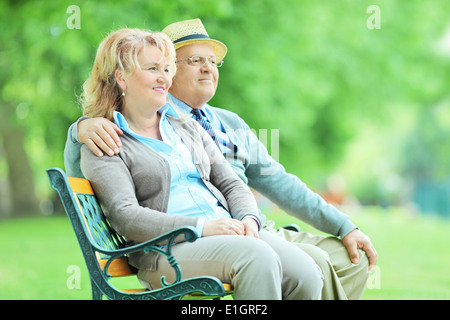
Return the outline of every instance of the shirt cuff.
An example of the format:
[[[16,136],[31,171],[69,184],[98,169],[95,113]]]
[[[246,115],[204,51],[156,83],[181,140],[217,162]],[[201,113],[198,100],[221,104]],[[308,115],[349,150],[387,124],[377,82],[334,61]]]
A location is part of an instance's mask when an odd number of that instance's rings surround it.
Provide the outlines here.
[[[343,239],[347,234],[356,229],[360,229],[358,227],[349,220],[346,220],[342,226],[340,227],[338,235]]]
[[[78,140],[78,124],[82,121],[88,119],[90,119],[90,117],[85,116],[81,116],[76,122],[72,124],[71,129],[70,127],[71,132],[70,134],[72,142],[75,143],[80,143]]]
[[[197,237],[200,238],[202,237],[202,232],[205,221],[205,219],[198,219],[197,224],[195,230],[197,234]]]

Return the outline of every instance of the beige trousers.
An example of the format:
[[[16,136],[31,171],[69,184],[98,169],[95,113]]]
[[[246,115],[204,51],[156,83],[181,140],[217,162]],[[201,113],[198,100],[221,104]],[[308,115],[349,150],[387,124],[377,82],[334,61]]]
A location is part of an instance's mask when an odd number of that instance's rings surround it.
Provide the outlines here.
[[[262,300],[289,299],[293,300],[306,299],[320,299],[323,283],[322,271],[310,256],[298,245],[287,241],[275,234],[261,229],[259,239],[242,236],[229,236],[223,235],[200,238],[191,244],[186,242],[177,244],[172,247],[172,252],[181,267],[183,279],[200,276],[214,276],[222,281],[234,285],[234,299]],[[165,258],[161,257],[158,261],[157,271],[139,270],[138,277],[142,284],[151,289],[161,288],[160,279],[162,275],[166,276],[166,281],[173,282],[174,278],[174,271]]]
[[[300,248],[310,255],[321,269],[324,277],[324,284],[322,292],[322,300],[344,300],[348,299],[352,300],[361,299],[369,275],[368,266],[368,259],[364,251],[359,249],[360,261],[358,264],[352,264],[347,250],[340,239],[334,237],[330,237],[319,235],[314,235],[310,233],[301,231],[300,232],[290,231],[280,228],[276,229],[269,223],[264,226],[264,229],[284,239]]]

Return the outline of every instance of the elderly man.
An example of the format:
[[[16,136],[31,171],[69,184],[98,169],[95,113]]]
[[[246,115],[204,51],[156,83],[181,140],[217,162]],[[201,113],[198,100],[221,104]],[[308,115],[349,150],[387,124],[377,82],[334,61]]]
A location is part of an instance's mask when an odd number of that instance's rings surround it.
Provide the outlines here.
[[[239,177],[251,187],[265,196],[289,214],[306,222],[318,229],[338,237],[328,237],[302,232],[289,231],[282,228],[275,229],[272,222],[266,222],[264,228],[295,244],[310,255],[321,268],[324,278],[324,286],[322,292],[322,299],[360,299],[363,293],[369,270],[376,265],[377,254],[369,238],[365,235],[350,221],[349,217],[327,203],[318,195],[312,192],[299,178],[286,172],[283,166],[270,157],[267,150],[238,115],[229,111],[213,107],[207,104],[216,92],[219,76],[218,69],[222,64],[228,48],[221,42],[210,38],[199,18],[173,23],[163,30],[172,40],[177,51],[177,72],[170,90],[169,103],[173,104],[179,112],[187,114],[197,120],[212,137]],[[103,156],[102,150],[111,156],[119,152],[121,130],[112,123],[104,119],[82,117],[69,128],[65,151],[65,164],[68,175],[83,177],[79,165],[79,146],[84,143],[99,156]]]

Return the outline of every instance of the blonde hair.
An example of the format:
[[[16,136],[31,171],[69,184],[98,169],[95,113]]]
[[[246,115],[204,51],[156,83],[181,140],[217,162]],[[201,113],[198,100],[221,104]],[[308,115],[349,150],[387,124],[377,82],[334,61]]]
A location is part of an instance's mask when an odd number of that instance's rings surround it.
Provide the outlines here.
[[[110,33],[99,45],[92,70],[90,76],[83,85],[83,92],[80,98],[83,109],[83,114],[92,117],[104,117],[110,120],[113,120],[113,111],[120,111],[123,103],[122,96],[122,90],[116,81],[115,74],[116,70],[120,70],[127,75],[131,75],[136,68],[142,69],[138,61],[138,56],[142,49],[149,45],[155,46],[162,51],[163,57],[167,58],[171,75],[173,77],[175,73],[176,69],[175,61],[176,55],[174,47],[168,36],[160,32],[154,32],[137,29],[124,28]]]

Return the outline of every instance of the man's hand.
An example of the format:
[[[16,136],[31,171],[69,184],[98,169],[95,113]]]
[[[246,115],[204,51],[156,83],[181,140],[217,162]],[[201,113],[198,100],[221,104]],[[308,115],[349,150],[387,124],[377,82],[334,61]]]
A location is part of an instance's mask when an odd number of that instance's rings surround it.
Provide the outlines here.
[[[359,255],[357,249],[361,249],[365,251],[367,256],[369,260],[369,272],[375,267],[377,260],[377,253],[371,242],[369,237],[368,237],[359,230],[355,229],[346,235],[342,240],[343,244],[348,250],[351,261],[356,264],[359,263]]]
[[[110,156],[118,154],[121,143],[119,136],[123,134],[122,130],[117,125],[105,118],[97,117],[99,118],[92,118],[83,120],[78,123],[78,141],[87,145],[91,151],[99,157],[103,156],[102,150]]]

